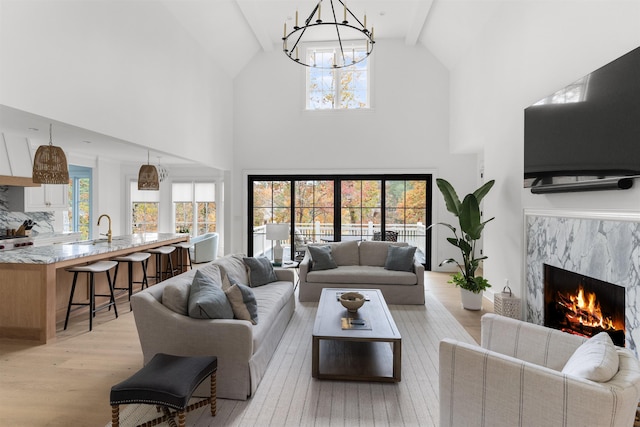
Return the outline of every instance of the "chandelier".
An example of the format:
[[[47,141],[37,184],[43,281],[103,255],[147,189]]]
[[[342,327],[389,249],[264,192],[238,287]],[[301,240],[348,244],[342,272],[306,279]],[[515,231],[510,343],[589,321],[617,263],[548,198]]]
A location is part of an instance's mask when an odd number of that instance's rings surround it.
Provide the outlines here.
[[[295,24],[291,32],[287,34],[287,25],[285,21],[283,36],[283,51],[291,60],[308,67],[327,69],[341,68],[353,65],[366,59],[372,53],[374,42],[374,29],[367,30],[366,13],[362,22],[350,11],[342,0],[336,0],[342,6],[341,10],[336,10],[333,0],[328,0],[329,10],[322,8],[323,0],[319,0],[317,4],[302,26],[298,26],[298,10],[295,15]],[[310,42],[330,42],[333,46],[333,55],[326,60],[319,60],[314,51],[303,52],[303,57],[299,56],[299,49],[302,44]],[[337,16],[342,12],[342,21],[338,20]],[[362,46],[366,47],[362,52]]]
[[[161,156],[158,156],[158,163],[156,168],[158,173],[159,182],[161,183],[168,177],[169,173],[167,168],[160,163],[161,159]]]

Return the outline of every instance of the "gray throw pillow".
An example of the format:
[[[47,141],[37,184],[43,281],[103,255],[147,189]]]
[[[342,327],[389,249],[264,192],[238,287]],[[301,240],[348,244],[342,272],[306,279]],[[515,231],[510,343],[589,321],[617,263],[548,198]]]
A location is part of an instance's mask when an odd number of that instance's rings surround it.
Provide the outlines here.
[[[331,254],[331,246],[328,245],[324,246],[308,246],[308,250],[311,257],[312,263],[312,270],[324,270],[333,269],[337,268],[337,265]]]
[[[394,245],[388,247],[387,257],[384,268],[388,270],[403,271],[413,271],[414,258],[416,247],[414,246],[392,246]]]
[[[195,274],[191,287],[189,298],[188,311],[190,317],[204,319],[233,319],[234,316],[232,308],[228,300],[226,295],[222,289],[220,283],[216,283],[215,279],[202,273],[198,270]]]
[[[232,307],[234,315],[236,319],[252,321],[250,322],[254,325],[258,323],[258,308],[256,299],[254,293],[248,286],[240,284],[235,284],[224,291]]]
[[[243,260],[249,271],[249,287],[258,287],[278,280],[270,260],[265,257],[244,257]]]

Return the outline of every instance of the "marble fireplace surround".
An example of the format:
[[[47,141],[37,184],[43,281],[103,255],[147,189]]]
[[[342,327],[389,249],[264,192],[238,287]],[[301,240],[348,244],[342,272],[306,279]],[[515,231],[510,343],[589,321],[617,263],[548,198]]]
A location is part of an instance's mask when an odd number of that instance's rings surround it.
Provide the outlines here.
[[[555,210],[525,210],[524,215],[526,252],[525,257],[525,286],[524,295],[525,321],[543,325],[544,278],[543,265],[544,263],[618,285],[625,288],[625,297],[626,347],[638,354],[637,343],[640,343],[640,212],[575,211]]]

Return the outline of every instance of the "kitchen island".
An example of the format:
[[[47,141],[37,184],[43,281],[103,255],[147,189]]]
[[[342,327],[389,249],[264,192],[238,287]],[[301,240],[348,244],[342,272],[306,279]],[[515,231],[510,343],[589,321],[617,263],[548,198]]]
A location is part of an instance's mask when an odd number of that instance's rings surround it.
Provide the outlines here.
[[[0,252],[0,338],[24,339],[45,343],[55,338],[57,319],[65,312],[70,292],[72,274],[64,270],[69,267],[125,255],[188,240],[189,234],[157,233],[146,233],[112,237],[112,242],[102,239],[41,246],[34,246]],[[118,274],[118,287],[127,287],[127,273]],[[97,293],[99,286],[107,290],[106,279],[100,282],[96,279]],[[149,272],[155,271],[155,264],[152,256],[148,265]],[[88,299],[88,291],[84,297]]]

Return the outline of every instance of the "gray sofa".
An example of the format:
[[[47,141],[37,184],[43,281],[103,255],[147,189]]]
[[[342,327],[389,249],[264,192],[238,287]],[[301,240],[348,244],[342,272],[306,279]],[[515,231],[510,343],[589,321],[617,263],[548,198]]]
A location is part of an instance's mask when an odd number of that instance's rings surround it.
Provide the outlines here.
[[[347,288],[380,289],[385,299],[388,304],[425,304],[424,273],[424,266],[414,260],[412,271],[399,271],[384,269],[389,246],[409,246],[404,242],[370,241],[347,241],[338,243],[316,244],[309,246],[322,246],[329,245],[331,249],[331,254],[338,268],[322,270],[314,270],[312,258],[308,250],[299,266],[299,301],[304,302],[318,302],[323,288]]]
[[[218,357],[217,384],[217,397],[244,400],[253,395],[264,374],[269,363],[295,309],[294,284],[294,271],[286,269],[275,269],[278,280],[252,289],[258,305],[258,322],[255,326],[249,320],[225,319],[201,319],[188,317],[188,291],[185,300],[184,289],[189,289],[196,271],[192,270],[154,285],[132,296],[131,302],[145,363],[149,362],[154,355],[160,352],[178,355],[212,355]],[[220,274],[221,283],[231,279],[236,282],[248,284],[248,276],[241,255],[232,255],[219,258],[197,270],[212,276]],[[206,380],[198,389],[196,395],[207,395],[209,386]]]

